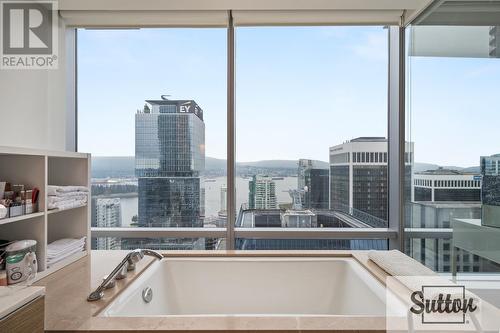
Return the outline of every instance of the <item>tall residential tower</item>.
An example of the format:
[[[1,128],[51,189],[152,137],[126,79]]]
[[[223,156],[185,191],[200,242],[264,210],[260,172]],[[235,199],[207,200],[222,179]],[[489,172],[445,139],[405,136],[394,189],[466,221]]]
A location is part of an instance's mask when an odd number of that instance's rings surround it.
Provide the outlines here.
[[[99,227],[122,227],[121,202],[120,198],[92,198],[92,226]],[[92,239],[92,248],[99,250],[121,250],[121,239],[117,237],[101,237],[99,238]]]
[[[275,183],[271,177],[267,176],[255,175],[249,182],[249,209],[277,209],[276,187]]]

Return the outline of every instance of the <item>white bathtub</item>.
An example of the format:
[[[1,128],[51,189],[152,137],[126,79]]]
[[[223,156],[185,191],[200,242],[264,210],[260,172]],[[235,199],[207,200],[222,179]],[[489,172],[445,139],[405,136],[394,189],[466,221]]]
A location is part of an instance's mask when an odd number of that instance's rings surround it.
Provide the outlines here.
[[[276,315],[313,316],[334,315],[385,316],[385,287],[353,258],[273,258],[269,257],[239,258],[199,257],[201,258],[168,258],[155,262],[111,303],[98,316],[144,317],[151,316],[159,316],[256,315],[261,316]],[[142,292],[145,287],[153,288],[153,296],[151,302],[147,303],[143,300]]]

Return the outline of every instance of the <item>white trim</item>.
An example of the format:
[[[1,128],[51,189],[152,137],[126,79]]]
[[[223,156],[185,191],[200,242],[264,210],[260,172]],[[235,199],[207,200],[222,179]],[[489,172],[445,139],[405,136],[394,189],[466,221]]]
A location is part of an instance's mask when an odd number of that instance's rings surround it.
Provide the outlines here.
[[[111,228],[107,227],[103,228],[99,227],[91,227],[91,237],[110,237],[133,238],[197,238],[201,237],[214,238],[226,238],[226,228],[172,228],[150,227],[141,227],[131,228],[119,227]]]
[[[56,157],[77,158],[89,158],[91,154],[73,152],[59,151],[44,150],[29,148],[0,146],[0,155],[24,155],[43,156],[47,155],[51,157]]]
[[[115,10],[111,11],[95,10],[88,11],[76,10],[62,10],[60,14],[67,26],[73,27],[92,28],[121,28],[152,27],[226,27],[228,19],[226,11],[147,11],[141,10],[133,11]]]
[[[235,26],[246,26],[301,25],[399,25],[400,20],[403,10],[303,10],[299,11],[291,10],[292,11],[281,10],[277,11],[233,11]]]
[[[61,15],[69,26],[88,27],[129,27],[192,26],[196,27],[205,26],[227,26],[228,22],[227,12],[233,10],[234,26],[289,25],[401,25],[403,15],[413,17],[428,7],[432,0],[281,0],[173,0],[166,1],[158,0],[89,0],[83,1],[59,0],[59,6]]]
[[[404,228],[405,238],[416,239],[452,239],[452,233],[453,229],[449,228]]]
[[[83,1],[67,0],[59,0],[59,8],[62,10],[127,10],[131,11],[144,10],[204,10],[211,11],[218,10],[222,11],[233,10],[407,10],[413,12],[421,11],[427,6],[430,0],[209,0],[139,0],[87,0]]]

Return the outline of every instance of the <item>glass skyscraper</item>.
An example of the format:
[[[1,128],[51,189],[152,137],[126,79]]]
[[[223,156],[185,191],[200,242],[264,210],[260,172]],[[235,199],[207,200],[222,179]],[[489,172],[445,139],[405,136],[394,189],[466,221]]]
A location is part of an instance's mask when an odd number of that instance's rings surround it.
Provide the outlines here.
[[[202,227],[204,214],[204,189],[202,176],[205,168],[205,125],[203,119],[203,111],[194,100],[163,100],[147,100],[144,109],[136,114],[135,123],[136,139],[135,137],[136,175],[138,179],[138,227]]]
[[[495,227],[500,227],[500,154],[496,154],[491,156],[482,156],[480,159],[480,165],[482,180],[481,198],[482,202],[482,224],[485,225]]]

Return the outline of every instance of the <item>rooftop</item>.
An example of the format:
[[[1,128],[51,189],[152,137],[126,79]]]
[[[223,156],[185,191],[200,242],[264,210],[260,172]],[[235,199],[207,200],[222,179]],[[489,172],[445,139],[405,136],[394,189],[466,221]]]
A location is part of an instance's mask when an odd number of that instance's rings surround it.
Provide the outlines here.
[[[196,104],[197,103],[193,100],[174,100],[162,99],[160,100],[146,100],[146,102],[152,105],[176,105],[188,103],[192,103]]]
[[[500,153],[498,154],[493,154],[489,156],[481,156],[481,158],[500,158]]]
[[[480,209],[482,205],[480,201],[445,201],[437,202],[420,201],[416,201],[411,204],[415,204],[437,208],[452,208],[469,209],[476,208]]]
[[[384,137],[359,137],[354,139],[353,139],[348,142],[385,142],[388,140]]]
[[[441,167],[437,169],[415,172],[416,175],[478,175],[478,173],[471,172],[467,172],[454,169],[450,169],[442,168]]]

